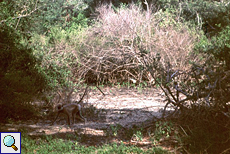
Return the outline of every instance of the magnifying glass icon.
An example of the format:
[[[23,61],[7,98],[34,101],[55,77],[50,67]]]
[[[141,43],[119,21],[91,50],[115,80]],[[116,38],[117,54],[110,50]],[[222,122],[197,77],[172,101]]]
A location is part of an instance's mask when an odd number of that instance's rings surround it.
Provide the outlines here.
[[[15,140],[13,136],[9,135],[8,135],[4,137],[3,141],[4,145],[8,147],[12,147],[16,152],[18,149],[14,144],[15,144]]]

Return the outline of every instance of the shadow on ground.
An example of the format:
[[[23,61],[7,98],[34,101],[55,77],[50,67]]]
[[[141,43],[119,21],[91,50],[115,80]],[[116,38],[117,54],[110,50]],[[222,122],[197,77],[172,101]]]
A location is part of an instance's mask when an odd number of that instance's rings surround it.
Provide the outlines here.
[[[50,125],[50,124],[54,117],[49,117],[44,119],[40,119],[36,121],[18,122],[14,124],[0,124],[1,131],[6,132],[12,131],[15,132],[25,132],[33,138],[40,138],[46,136],[51,136],[54,138],[68,139],[76,141],[77,140],[80,144],[90,146],[96,146],[101,145],[107,143],[124,141],[122,143],[133,144],[147,147],[151,145],[148,137],[143,138],[142,142],[135,142],[133,136],[138,130],[142,129],[146,129],[146,136],[148,136],[147,133],[148,129],[152,129],[152,127],[157,120],[162,117],[162,113],[164,106],[164,100],[160,93],[157,89],[153,89],[141,91],[141,92],[135,89],[111,89],[107,90],[104,88],[106,95],[103,99],[98,99],[99,95],[99,91],[91,91],[87,100],[85,104],[83,113],[87,120],[86,124],[79,122],[75,124],[70,127],[66,125],[66,117],[60,117],[55,125]]]

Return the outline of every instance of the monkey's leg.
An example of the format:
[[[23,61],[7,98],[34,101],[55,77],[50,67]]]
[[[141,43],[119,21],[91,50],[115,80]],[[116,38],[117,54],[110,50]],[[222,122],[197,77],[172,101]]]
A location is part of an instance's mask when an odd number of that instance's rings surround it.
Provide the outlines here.
[[[71,115],[67,114],[67,119],[69,127],[70,125],[70,116]]]
[[[74,126],[75,123],[75,115],[73,111],[72,116],[72,120]]]
[[[86,118],[82,116],[81,110],[79,110],[78,115],[79,119],[84,121],[85,124],[86,122]]]
[[[52,123],[52,126],[54,124],[59,116],[60,112],[59,111],[56,117]]]
[[[77,112],[74,112],[72,116],[72,120],[74,125],[75,123],[76,118],[82,121],[85,121],[85,119],[81,114],[81,112],[80,114],[78,110]]]

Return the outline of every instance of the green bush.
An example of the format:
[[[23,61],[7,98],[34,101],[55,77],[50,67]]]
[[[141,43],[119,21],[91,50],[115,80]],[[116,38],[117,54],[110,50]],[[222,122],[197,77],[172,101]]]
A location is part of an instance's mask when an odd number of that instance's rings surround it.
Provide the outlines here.
[[[15,33],[15,31],[9,27],[5,26],[1,26],[0,31],[1,38],[0,41],[0,59],[1,63],[0,68],[0,106],[5,109],[1,111],[1,120],[5,121],[9,118],[16,119],[20,119],[29,118],[33,112],[28,102],[32,101],[37,96],[43,92],[47,88],[47,83],[46,79],[44,75],[40,70],[39,63],[33,55],[32,50],[22,46],[19,42],[21,38],[19,34]]]
[[[156,2],[156,5],[164,10],[170,10],[170,11],[180,15],[182,17],[187,20],[187,21],[196,23],[197,27],[203,29],[207,36],[213,36],[219,32],[230,23],[230,13],[229,15],[230,3],[227,2],[229,1],[224,1],[220,2],[217,0],[209,1],[211,0],[195,0],[191,1],[187,0],[160,0]],[[221,27],[217,26],[221,23]]]
[[[224,62],[224,66],[229,70],[230,70],[230,26],[226,26],[223,30],[214,37],[212,37],[210,44],[206,50],[206,53],[213,54],[215,58],[223,62]]]
[[[41,63],[41,70],[46,76],[48,83],[53,90],[57,90],[64,87],[69,87],[73,80],[74,67],[78,65],[76,54],[76,49],[75,45],[76,43],[74,39],[69,39],[73,36],[78,35],[78,34],[80,30],[76,29],[69,30],[65,30],[62,28],[57,26],[51,28],[49,33],[47,36],[34,33],[30,40],[29,46],[33,49],[33,54]]]

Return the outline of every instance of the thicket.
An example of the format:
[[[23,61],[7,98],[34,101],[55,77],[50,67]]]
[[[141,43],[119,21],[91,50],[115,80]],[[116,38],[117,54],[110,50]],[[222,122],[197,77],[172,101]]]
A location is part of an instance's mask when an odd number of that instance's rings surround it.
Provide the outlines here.
[[[152,1],[153,6],[145,1],[130,5],[120,4],[118,8],[111,4],[107,5],[101,5],[92,9],[93,2],[71,1],[58,0],[54,3],[49,0],[39,1],[21,1],[4,1],[0,3],[0,8],[2,9],[0,22],[2,27],[1,35],[6,37],[1,38],[1,58],[3,62],[1,74],[1,91],[5,94],[1,98],[1,106],[13,108],[15,101],[27,104],[32,100],[32,96],[37,96],[42,93],[48,96],[47,89],[62,91],[76,85],[82,81],[100,84],[112,84],[135,81],[136,84],[148,81],[150,86],[152,81],[164,91],[167,102],[166,109],[170,104],[176,109],[172,116],[182,121],[181,126],[187,134],[183,136],[185,143],[190,143],[184,148],[194,152],[209,152],[218,153],[228,148],[229,142],[229,119],[230,63],[230,29],[229,25],[230,19],[230,3],[226,1],[221,2],[217,1],[201,0],[190,1],[166,0]],[[94,19],[87,18],[89,10],[95,12]],[[4,116],[12,114],[6,110]],[[21,115],[16,111],[14,115]]]
[[[43,105],[51,105],[51,101],[53,97],[53,93],[68,84],[72,85],[72,81],[68,79],[71,73],[70,65],[68,58],[70,57],[63,58],[61,51],[58,48],[63,48],[61,44],[56,44],[64,38],[66,39],[64,45],[70,38],[63,36],[68,30],[69,34],[72,30],[76,31],[80,31],[81,27],[86,27],[88,21],[84,16],[83,12],[87,5],[81,1],[74,1],[69,2],[61,0],[54,2],[49,0],[41,1],[36,0],[30,1],[18,0],[20,1],[1,1],[0,6],[1,10],[0,14],[1,38],[1,52],[2,68],[1,83],[2,81],[1,90],[1,108],[4,108],[4,112],[2,112],[1,120],[6,121],[10,119],[19,120],[17,119],[31,118],[36,113],[32,105],[34,101],[40,100],[44,101]],[[62,64],[58,64],[63,60],[64,60]],[[44,41],[48,39],[48,43]]]
[[[46,106],[52,98],[52,94],[57,88],[56,84],[63,85],[68,82],[65,77],[67,76],[69,70],[62,71],[65,66],[60,67],[53,62],[44,64],[43,61],[52,57],[46,56],[46,50],[50,44],[43,45],[42,42],[36,42],[36,45],[32,46],[30,41],[40,35],[49,36],[48,32],[50,31],[51,27],[56,26],[56,33],[59,33],[58,28],[66,29],[70,27],[74,29],[78,27],[87,25],[87,20],[81,12],[86,5],[83,1],[69,2],[61,0],[55,2],[48,0],[42,1],[36,0],[28,1],[20,0],[18,1],[0,1],[0,8],[1,9],[0,16],[0,43],[1,51],[0,55],[1,61],[1,73],[0,77],[1,87],[0,93],[1,97],[0,102],[0,106],[2,110],[1,115],[1,122],[5,122],[11,120],[20,120],[33,118],[33,117],[37,112],[37,108],[32,103],[38,100],[43,100]],[[50,40],[51,47],[56,43],[51,40],[57,35],[53,34]],[[39,53],[37,52],[36,48],[40,48]],[[69,8],[72,8],[69,13]]]
[[[40,68],[40,63],[33,55],[33,51],[30,49],[23,46],[19,44],[20,35],[16,33],[13,29],[7,26],[0,26],[0,37],[1,35],[0,44],[0,59],[1,63],[0,68],[0,105],[1,109],[0,117],[0,121],[4,122],[10,119],[17,120],[21,120],[31,118],[35,115],[35,111],[33,106],[28,102],[34,101],[35,97],[44,92],[44,90],[48,88],[46,79],[43,73]]]

